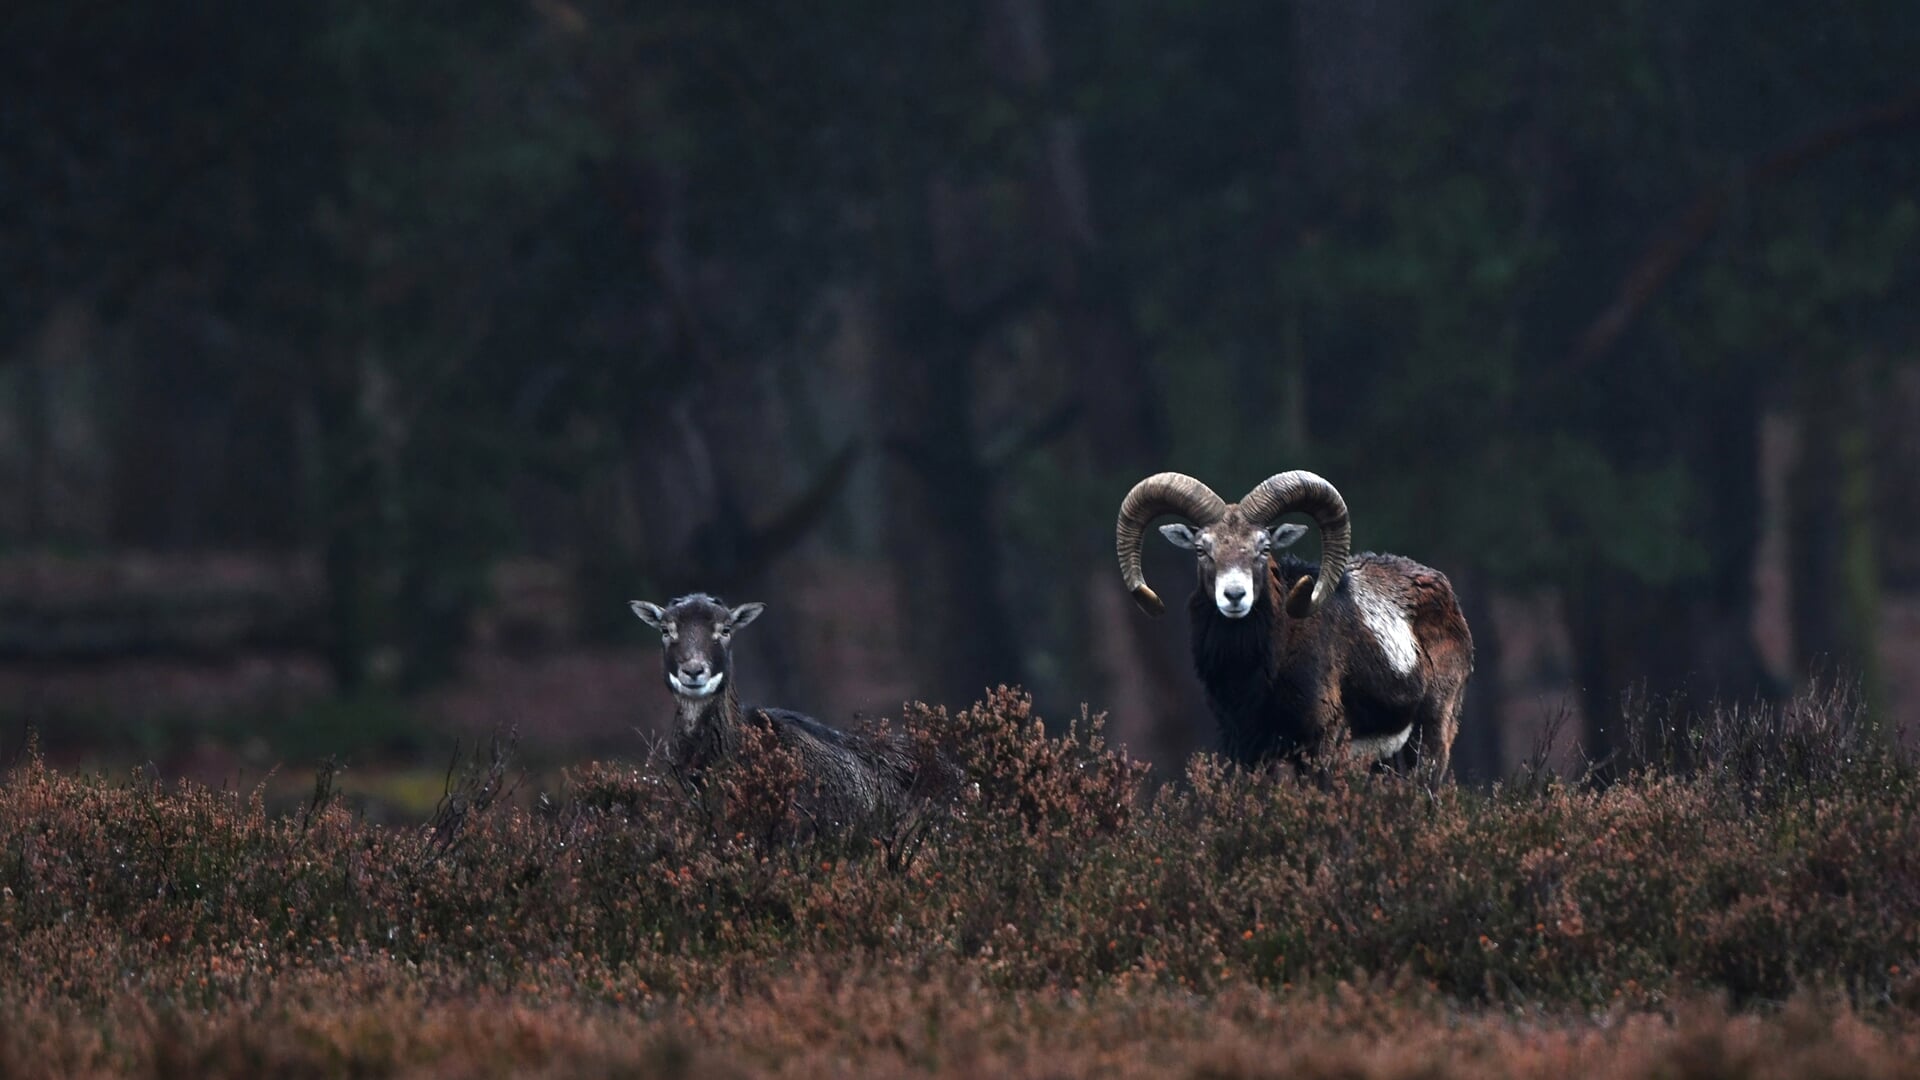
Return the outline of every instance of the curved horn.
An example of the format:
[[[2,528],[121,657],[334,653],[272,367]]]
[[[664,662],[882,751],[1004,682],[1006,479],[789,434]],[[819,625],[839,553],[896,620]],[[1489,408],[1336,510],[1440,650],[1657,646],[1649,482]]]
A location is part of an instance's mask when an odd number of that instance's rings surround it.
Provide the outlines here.
[[[1175,472],[1164,472],[1147,477],[1134,485],[1122,502],[1116,526],[1116,547],[1124,584],[1140,607],[1150,615],[1157,616],[1164,612],[1166,606],[1145,583],[1141,565],[1142,533],[1151,520],[1162,514],[1183,515],[1196,525],[1204,527],[1220,520],[1228,509],[1225,502],[1205,484],[1187,475]]]
[[[1339,492],[1325,479],[1310,471],[1294,470],[1273,475],[1253,488],[1238,504],[1244,519],[1268,528],[1284,513],[1299,511],[1312,515],[1321,532],[1323,553],[1320,572],[1310,597],[1289,597],[1288,614],[1298,617],[1307,617],[1317,612],[1333,594],[1345,573],[1351,548],[1351,526],[1347,507]]]

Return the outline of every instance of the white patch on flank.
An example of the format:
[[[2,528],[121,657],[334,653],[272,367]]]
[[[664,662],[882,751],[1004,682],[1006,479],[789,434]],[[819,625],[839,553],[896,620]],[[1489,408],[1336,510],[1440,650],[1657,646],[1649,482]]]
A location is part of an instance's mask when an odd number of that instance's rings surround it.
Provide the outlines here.
[[[674,673],[668,671],[667,678],[675,693],[684,696],[701,698],[709,696],[718,690],[725,677],[724,673],[717,673],[695,686],[690,687]]]
[[[1410,723],[1396,734],[1352,739],[1350,745],[1350,756],[1356,760],[1383,760],[1399,752],[1409,740],[1413,725]]]
[[[1366,625],[1375,638],[1391,666],[1402,675],[1411,673],[1417,663],[1418,655],[1414,636],[1405,612],[1389,598],[1375,591],[1361,574],[1353,574],[1350,579],[1356,604]]]
[[[1216,579],[1215,602],[1220,613],[1229,618],[1242,618],[1250,612],[1255,598],[1252,578],[1249,572],[1243,569],[1235,569],[1220,574]],[[1228,589],[1236,587],[1242,590],[1241,599],[1237,605],[1227,599]]]

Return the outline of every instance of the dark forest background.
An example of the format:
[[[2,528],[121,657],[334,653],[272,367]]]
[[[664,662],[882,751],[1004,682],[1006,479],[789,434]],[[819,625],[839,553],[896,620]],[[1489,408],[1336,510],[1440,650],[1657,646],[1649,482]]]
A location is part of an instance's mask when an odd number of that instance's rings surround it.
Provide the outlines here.
[[[1407,553],[1450,574],[1474,626],[1480,658],[1456,763],[1468,778],[1500,775],[1558,715],[1604,755],[1621,701],[1776,697],[1817,676],[1853,680],[1889,727],[1920,715],[1920,9],[1907,0],[1541,4],[1532,0],[873,4],[505,2],[128,3],[16,0],[0,19],[0,750],[36,731],[48,751],[211,772],[346,751],[371,759],[443,754],[447,735],[512,722],[551,754],[631,753],[668,712],[654,643],[625,605],[700,588],[770,607],[739,647],[745,692],[842,721],[914,698],[961,705],[1002,681],[1030,687],[1049,716],[1108,709],[1117,738],[1162,763],[1213,741],[1185,656],[1185,614],[1150,623],[1125,601],[1111,554],[1114,510],[1134,479],[1170,467],[1235,496],[1275,470],[1311,467],[1339,484],[1354,511],[1357,547]],[[1148,578],[1183,596],[1192,568],[1153,537]]]

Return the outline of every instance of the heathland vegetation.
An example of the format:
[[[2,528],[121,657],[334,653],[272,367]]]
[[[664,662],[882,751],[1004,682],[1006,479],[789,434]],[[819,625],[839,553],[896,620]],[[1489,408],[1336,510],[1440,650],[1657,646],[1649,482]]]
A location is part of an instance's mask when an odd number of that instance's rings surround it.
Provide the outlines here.
[[[1313,783],[1197,758],[1170,784],[1102,742],[1097,718],[1049,734],[1021,694],[1003,690],[963,712],[911,708],[896,722],[960,756],[968,779],[950,814],[854,841],[817,830],[793,810],[802,775],[770,742],[709,773],[695,793],[651,765],[585,765],[544,791],[514,787],[511,762],[498,752],[453,775],[440,810],[422,828],[372,825],[337,802],[324,772],[299,808],[272,813],[262,793],[55,770],[30,755],[0,785],[0,1076],[132,1071],[157,1075],[656,1073],[1151,1075],[1902,1075],[1920,1058],[1920,768],[1840,696],[1702,716],[1688,728],[1633,731],[1635,754],[1571,780],[1534,768],[1493,789],[1421,786],[1357,771]]]

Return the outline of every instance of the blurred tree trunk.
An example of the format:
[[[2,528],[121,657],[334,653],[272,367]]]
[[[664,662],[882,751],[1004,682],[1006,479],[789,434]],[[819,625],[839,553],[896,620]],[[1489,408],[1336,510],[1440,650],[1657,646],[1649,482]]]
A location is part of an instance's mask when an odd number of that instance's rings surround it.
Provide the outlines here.
[[[1710,707],[1716,701],[1777,694],[1753,637],[1753,572],[1761,533],[1762,499],[1760,453],[1761,400],[1752,380],[1723,380],[1704,387],[1704,399],[1675,413],[1675,423],[1690,422],[1690,429],[1673,434],[1673,443],[1688,456],[1697,508],[1684,519],[1693,524],[1705,562],[1701,572],[1666,584],[1649,584],[1638,571],[1592,564],[1578,574],[1566,600],[1585,716],[1587,753],[1597,761],[1617,752],[1631,755],[1646,749],[1620,743],[1622,710],[1629,698],[1643,698],[1651,720],[1664,718],[1683,725],[1689,711]]]
[[[1000,596],[1001,575],[992,476],[975,445],[972,421],[974,399],[972,356],[983,328],[995,320],[958,318],[946,299],[931,290],[894,306],[902,321],[895,330],[896,362],[879,364],[875,398],[885,425],[888,550],[896,577],[907,657],[928,699],[959,707],[973,701],[990,685],[1019,682],[1023,674]]]
[[[597,640],[624,640],[633,632],[624,600],[645,591],[658,603],[687,592],[708,591],[736,603],[756,597],[767,580],[769,563],[818,526],[823,508],[840,485],[803,490],[799,504],[784,501],[789,463],[799,452],[764,388],[775,353],[738,354],[712,329],[714,297],[702,286],[686,241],[688,197],[685,169],[635,149],[602,164],[597,185],[623,228],[610,242],[623,243],[633,264],[645,268],[647,289],[633,347],[654,361],[645,377],[620,379],[606,439],[617,448],[601,481],[585,485],[575,578],[580,624]],[[670,124],[651,96],[630,94],[631,71],[626,65],[590,65],[587,78],[604,125],[628,135],[635,148],[650,147]],[[790,698],[801,675],[791,638],[767,634],[754,640],[757,695]],[[839,476],[837,458],[811,477]],[[772,518],[779,527],[775,535],[761,528]]]
[[[1873,715],[1884,705],[1878,659],[1879,575],[1874,550],[1871,382],[1869,364],[1856,360],[1832,366],[1807,364],[1800,373],[1801,428],[1800,455],[1791,479],[1789,538],[1790,598],[1796,658],[1801,671],[1858,682]]]
[[[1851,421],[1840,434],[1839,454],[1842,546],[1840,591],[1847,629],[1847,647],[1858,672],[1867,715],[1877,721],[1886,714],[1885,682],[1879,651],[1881,600],[1873,514],[1874,480],[1872,448],[1871,403],[1859,365],[1852,366],[1849,391]]]
[[[1075,379],[1090,395],[1083,442],[1085,456],[1108,498],[1108,512],[1115,515],[1128,488],[1141,477],[1172,467],[1168,420],[1150,381],[1139,345],[1120,326],[1118,312],[1091,310],[1069,320]],[[1195,751],[1214,745],[1204,699],[1191,667],[1184,598],[1193,573],[1192,562],[1169,545],[1148,543],[1143,566],[1168,595],[1172,616],[1150,619],[1127,598],[1121,605],[1128,653],[1146,700],[1115,708],[1113,738],[1174,771]],[[1076,578],[1082,585],[1123,595],[1109,529],[1089,529],[1085,564],[1105,571]],[[1082,597],[1075,605],[1078,612],[1098,611],[1092,599]]]
[[[21,380],[18,391],[19,411],[24,447],[24,508],[19,533],[20,541],[29,549],[39,548],[49,541],[50,505],[52,482],[52,407],[42,348],[31,348],[19,363]]]
[[[1581,742],[1589,761],[1606,761],[1615,751],[1618,741],[1616,733],[1623,694],[1622,689],[1633,666],[1617,629],[1625,620],[1617,609],[1622,606],[1623,594],[1636,585],[1624,575],[1592,564],[1577,569],[1564,592],[1569,641],[1574,657],[1576,688],[1581,701],[1582,723]]]
[[[1685,639],[1690,650],[1662,655],[1670,659],[1684,658],[1684,667],[1672,675],[1683,687],[1690,681],[1696,692],[1719,697],[1776,696],[1780,690],[1767,673],[1754,636],[1754,566],[1759,554],[1765,515],[1761,439],[1764,404],[1757,379],[1734,377],[1715,381],[1704,402],[1704,416],[1694,418],[1676,442],[1694,457],[1706,560],[1705,575],[1694,603],[1696,618]]]
[[[598,471],[578,490],[574,576],[577,621],[590,641],[630,641],[635,626],[625,600],[648,599],[665,605],[673,596],[694,591],[721,592],[724,587],[687,562],[697,530],[716,514],[720,482],[707,434],[696,421],[690,397],[715,358],[703,355],[687,280],[683,240],[685,187],[676,171],[636,150],[618,155],[598,167],[594,186],[620,227],[605,238],[628,264],[646,269],[646,286],[624,345],[641,358],[634,369],[654,376],[610,372],[599,385],[601,409],[582,439],[597,446]],[[623,93],[624,51],[609,57],[590,52],[581,67],[602,126],[621,135],[621,146],[649,147],[664,122],[652,112],[650,94]]]
[[[376,589],[380,558],[377,539],[383,493],[373,427],[366,413],[362,358],[337,356],[316,361],[308,398],[316,434],[319,482],[318,510],[325,594],[326,656],[337,690],[348,695],[366,688],[370,680],[372,656],[378,645],[378,599]]]
[[[173,393],[168,375],[173,357],[162,355],[122,364],[116,395],[113,484],[108,532],[113,543],[133,548],[165,548],[177,541],[177,533],[168,524],[185,511],[186,501],[175,489],[175,479],[185,475],[177,451],[184,414],[193,408],[186,393]]]
[[[1506,775],[1503,747],[1501,646],[1491,600],[1491,575],[1464,558],[1451,564],[1459,568],[1449,575],[1474,641],[1474,670],[1469,682],[1452,761],[1454,773],[1462,783],[1490,784]]]
[[[1133,327],[1123,287],[1106,271],[1078,123],[1056,89],[1045,7],[1041,0],[988,0],[985,50],[1000,90],[1021,104],[1039,149],[1031,159],[1025,186],[1047,307],[1081,404],[1077,454],[1116,509],[1128,485],[1140,477],[1169,467],[1170,425],[1157,392],[1148,358]],[[1194,718],[1204,715],[1204,703],[1188,668],[1184,618],[1151,620],[1136,612],[1125,604],[1125,656],[1145,700],[1112,702],[1110,738],[1168,766],[1182,761],[1210,737]],[[1085,590],[1118,588],[1117,571],[1106,574],[1064,574],[1060,584],[1073,590],[1074,625],[1085,627],[1092,612],[1103,609]],[[1075,544],[1077,566],[1111,565],[1113,555],[1106,530],[1071,530],[1070,536],[1090,538]],[[1096,651],[1089,633],[1074,645],[1081,656]],[[1184,558],[1177,568],[1156,567],[1169,575],[1191,572]],[[1166,561],[1149,550],[1149,568]]]
[[[1350,166],[1353,150],[1368,120],[1401,101],[1413,71],[1413,46],[1428,6],[1426,0],[1297,0],[1293,5],[1294,65],[1298,73],[1296,108],[1307,168],[1315,183],[1330,190]]]
[[[403,646],[398,686],[408,692],[423,690],[455,676],[471,640],[474,615],[487,595],[492,564],[504,547],[492,508],[501,500],[510,470],[480,445],[488,440],[476,437],[486,422],[481,418],[457,414],[426,417],[408,433],[407,467],[395,480],[404,515],[403,540],[396,553],[398,576],[392,618],[397,641]]]

